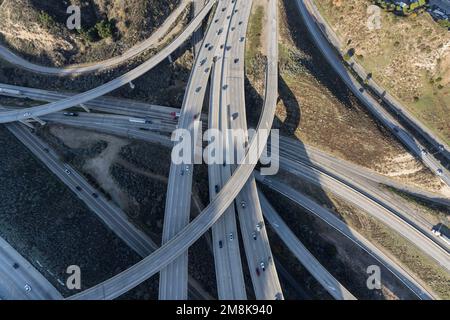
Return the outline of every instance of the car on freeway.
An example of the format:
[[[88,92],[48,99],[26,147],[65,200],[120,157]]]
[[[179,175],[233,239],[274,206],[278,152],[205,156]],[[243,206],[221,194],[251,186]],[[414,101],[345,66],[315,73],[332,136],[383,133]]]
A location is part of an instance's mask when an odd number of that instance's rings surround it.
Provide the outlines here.
[[[260,232],[262,227],[261,223],[258,223],[256,226],[256,231],[259,232]]]
[[[264,271],[265,271],[265,263],[262,261],[260,264],[261,269]]]
[[[442,176],[443,172],[443,170],[439,168],[439,170],[438,168],[436,172],[438,176]]]
[[[26,292],[30,292],[32,289],[30,285],[29,284],[25,284],[24,288]]]
[[[82,188],[80,186],[76,186],[76,190],[81,191],[82,191]]]
[[[215,185],[215,192],[217,193],[221,192],[220,191],[219,185]]]
[[[17,263],[14,263],[13,266],[14,269],[17,269],[21,266]]]
[[[260,276],[260,273],[259,268],[256,268],[256,272],[257,276]]]
[[[185,170],[188,175],[190,173],[190,169],[189,166],[187,166],[186,165]]]
[[[282,297],[282,293],[278,292],[275,296],[275,300],[282,300],[283,296]]]
[[[233,233],[230,233],[229,236],[229,240],[232,241],[234,240],[234,236]]]
[[[68,175],[72,174],[71,173],[71,171],[67,169],[65,169],[64,172]]]
[[[74,117],[78,116],[78,113],[74,112],[64,112],[63,115],[66,116],[70,116]]]
[[[426,149],[425,148],[421,149],[422,156],[423,155],[427,155],[428,153]]]
[[[252,238],[255,240],[257,240],[257,233],[255,232],[252,233]]]
[[[23,116],[26,117],[30,117],[31,115],[31,113],[30,112],[26,112],[26,114],[25,112]]]
[[[96,193],[92,193],[92,195],[94,198],[98,198],[98,194]]]
[[[241,207],[245,209],[246,207],[246,202],[244,201],[241,202]]]
[[[219,242],[219,248],[222,249],[223,247],[223,243],[221,239]]]
[[[235,64],[239,62],[239,58],[235,58],[234,61]]]

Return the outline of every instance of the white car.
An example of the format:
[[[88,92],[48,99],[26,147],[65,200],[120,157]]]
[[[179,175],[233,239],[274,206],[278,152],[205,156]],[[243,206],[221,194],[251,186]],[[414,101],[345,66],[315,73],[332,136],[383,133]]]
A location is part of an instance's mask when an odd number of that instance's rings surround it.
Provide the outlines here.
[[[443,170],[441,169],[437,169],[436,173],[437,173],[438,176],[442,176],[443,172]]]
[[[32,289],[30,285],[29,284],[25,284],[24,288],[26,292],[30,292]]]
[[[71,174],[71,171],[67,169],[65,169],[64,172],[69,175]]]

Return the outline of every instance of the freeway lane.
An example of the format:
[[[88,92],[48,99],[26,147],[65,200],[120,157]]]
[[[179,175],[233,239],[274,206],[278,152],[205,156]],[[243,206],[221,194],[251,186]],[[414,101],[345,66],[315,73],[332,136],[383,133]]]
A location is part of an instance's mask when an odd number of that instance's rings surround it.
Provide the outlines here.
[[[450,262],[448,250],[441,247],[430,238],[416,229],[414,225],[407,224],[409,223],[403,220],[378,202],[366,197],[349,186],[326,174],[314,168],[309,167],[302,163],[281,157],[280,162],[281,168],[316,185],[333,193],[354,205],[396,231],[411,243],[415,245],[426,254],[432,258],[445,269],[450,270]]]
[[[342,80],[353,93],[385,127],[389,129],[410,151],[415,156],[423,162],[433,173],[437,174],[438,170],[443,170],[439,176],[443,182],[450,186],[450,174],[446,168],[431,154],[421,152],[426,149],[395,119],[377,102],[351,74],[342,64],[336,53],[325,38],[313,19],[308,13],[304,0],[295,0],[299,12],[317,46],[327,60]]]
[[[133,58],[147,50],[154,48],[158,45],[160,41],[173,27],[173,25],[191,2],[191,0],[182,0],[178,7],[171,13],[160,27],[147,39],[137,44],[119,56],[99,62],[89,63],[77,65],[73,65],[62,68],[41,66],[28,61],[15,54],[6,47],[0,44],[0,57],[10,63],[27,70],[34,72],[51,75],[62,76],[68,76],[101,71],[121,64]]]
[[[210,0],[201,11],[178,37],[172,42],[148,60],[136,68],[109,82],[98,87],[63,100],[40,106],[33,107],[20,110],[6,111],[0,113],[0,123],[4,123],[35,118],[46,114],[63,110],[86,102],[104,95],[126,84],[147,72],[153,68],[166,58],[185,42],[200,24],[210,11],[216,0]]]
[[[423,299],[433,296],[430,294],[426,294],[425,291],[410,274],[389,257],[385,255],[367,240],[342,222],[330,212],[315,203],[289,187],[279,183],[279,186],[267,177],[262,178],[258,175],[255,175],[258,181],[262,180],[266,184],[276,191],[281,193],[300,205],[304,207],[325,221],[338,231],[342,233],[356,244],[372,255],[385,266],[399,279],[419,297]],[[166,146],[170,147],[172,143],[168,138],[164,138],[161,142],[159,140],[155,141],[153,136],[138,130],[132,129],[108,127],[100,127],[92,126],[87,128],[93,130],[98,130],[121,136],[128,136],[150,142],[157,143],[161,143]]]
[[[123,272],[87,290],[69,298],[72,299],[112,299],[119,296],[143,282],[181,255],[215,223],[232,203],[251,175],[255,166],[249,160],[255,157],[259,159],[262,153],[258,146],[267,144],[267,138],[263,132],[271,129],[273,122],[277,101],[277,94],[269,88],[276,87],[278,79],[278,46],[272,46],[269,55],[266,77],[266,92],[262,115],[258,124],[256,132],[249,145],[248,151],[242,165],[238,167],[232,177],[213,201],[190,223],[185,227],[172,239],[145,259]],[[274,22],[275,29],[270,32],[277,34],[277,24]]]
[[[363,208],[372,207],[374,202],[383,208],[387,215],[399,216],[409,227],[412,231],[417,230],[422,233],[437,244],[445,248],[445,244],[430,233],[430,223],[418,214],[412,212],[410,208],[398,203],[387,194],[379,191],[366,183],[361,181],[354,173],[354,168],[346,175],[340,174],[348,168],[338,166],[342,161],[318,151],[313,148],[307,147],[306,154],[303,147],[294,141],[282,137],[280,141],[282,159],[290,159],[293,166],[297,166],[296,161],[301,161],[311,172],[311,166],[317,171],[326,176],[332,174],[335,188],[342,189],[342,184],[360,194],[364,198],[366,203]],[[349,201],[354,201],[352,194],[341,193],[342,197]],[[155,134],[154,140],[158,138],[160,143],[166,143],[160,136]],[[366,178],[371,172],[363,174]],[[347,164],[348,167],[355,167],[351,164]],[[312,183],[318,183],[316,179]],[[390,226],[395,228],[396,224]],[[335,165],[330,167],[330,163]]]
[[[369,169],[356,165],[345,160],[339,159],[311,146],[305,145],[302,148],[298,148],[298,156],[305,157],[309,159],[312,163],[318,166],[327,168],[334,172],[344,173],[349,178],[358,176],[376,183],[386,185],[408,193],[421,198],[427,201],[432,201],[445,206],[450,206],[450,200],[441,195],[419,189],[413,186],[406,185]],[[84,104],[90,109],[133,117],[150,118],[164,123],[172,125],[171,131],[173,131],[177,122],[171,113],[179,111],[179,109],[164,106],[152,105],[131,100],[106,97],[100,97]],[[65,93],[15,86],[12,85],[0,84],[0,93],[4,95],[21,98],[27,97],[34,100],[51,102],[60,100],[75,95],[73,94]],[[281,144],[285,141],[290,145],[298,144],[298,142],[285,137],[281,137]],[[14,94],[7,94],[1,91],[1,89],[20,91],[20,95]],[[122,123],[122,127],[136,128],[136,125]],[[53,115],[52,113],[41,118],[50,120]],[[89,116],[80,112],[80,117],[87,117]],[[59,121],[63,121],[62,116],[58,116]],[[202,120],[208,118],[202,115]],[[69,122],[68,118],[65,122]],[[107,121],[105,118],[105,125]]]
[[[215,14],[204,39],[200,51],[197,55],[185,93],[179,121],[179,129],[185,129],[187,133],[175,132],[174,141],[181,141],[185,138],[195,140],[195,127],[199,122],[199,118],[203,105],[208,82],[214,57],[217,52],[221,35],[227,30],[230,19],[226,19],[233,14],[236,3],[232,4],[231,0],[219,0]],[[194,172],[193,159],[193,154],[189,155],[191,163],[185,163],[185,159],[179,164],[172,161],[170,169],[165,210],[162,243],[164,244],[168,242],[184,227],[189,223],[191,203],[192,181]],[[160,272],[160,289],[159,298],[163,300],[167,299],[174,300],[187,300],[188,251],[186,251],[179,257]],[[189,152],[193,153],[198,141],[189,141],[192,148]]]
[[[52,284],[8,243],[2,238],[0,238],[0,300],[45,300],[62,299],[63,297]],[[31,291],[26,292],[25,287],[27,285],[31,286]]]
[[[282,298],[282,292],[264,223],[263,216],[254,178],[250,177],[246,184],[237,197],[235,201],[239,219],[247,260],[256,298],[262,300]],[[224,46],[224,59],[222,64],[221,99],[221,114],[222,130],[229,128],[235,132],[243,132],[242,142],[248,142],[247,126],[245,104],[245,72],[244,67],[247,29],[251,12],[253,1],[246,1],[245,6],[239,9],[242,15],[234,17],[232,23],[233,29]],[[278,33],[271,30],[277,30],[278,15],[276,1],[271,0],[266,7],[268,20],[267,29],[269,33],[267,39],[269,52],[277,45]],[[226,137],[227,148],[237,150],[232,137]],[[229,171],[225,179],[229,179],[230,166],[226,165],[221,171]],[[275,85],[269,89],[277,93],[279,88]],[[237,164],[242,160],[238,157]],[[237,166],[231,165],[232,170]],[[278,57],[272,56],[269,59]]]
[[[232,204],[212,227],[213,248],[217,283],[218,296],[220,300],[246,300],[247,296],[243,274],[241,257],[234,204]],[[221,84],[222,64],[223,54],[220,59],[214,64],[212,74],[210,85],[209,129],[221,130],[221,114],[220,110],[222,106],[220,102]],[[214,198],[232,174],[229,167],[225,168],[221,163],[208,165],[208,174],[210,201]],[[216,152],[224,154],[225,150],[225,141],[221,141],[222,145]],[[243,0],[237,0],[240,5]]]
[[[263,194],[259,191],[259,197],[264,214],[265,217],[272,226],[274,230],[287,246],[290,250],[305,267],[309,272],[327,291],[333,297],[338,300],[356,300],[356,298],[325,269],[319,262],[298,239],[270,204]]]
[[[22,126],[16,123],[7,125],[7,127],[41,162],[80,198],[106,225],[110,229],[141,257],[146,257],[159,247],[149,237],[134,226],[123,211],[115,205],[108,201],[95,189],[90,185],[88,181],[73,168],[67,164],[63,164],[49,146]],[[200,296],[207,299],[212,299],[202,288],[200,284],[194,279],[190,277],[191,291],[195,296]],[[82,190],[77,190],[78,186]]]
[[[280,193],[328,224],[338,232],[342,234],[369,254],[384,266],[393,274],[420,299],[432,299],[433,295],[426,290],[419,282],[415,280],[416,276],[411,274],[400,266],[397,262],[385,254],[369,241],[334,215],[334,213],[318,204],[303,194],[293,189],[275,178],[261,175],[255,174],[256,179],[270,188]],[[272,227],[276,228],[277,224]]]
[[[348,170],[346,166],[335,170],[332,165],[330,169],[326,162],[332,160],[334,165],[340,162],[330,157],[326,158],[324,154],[316,153],[322,158],[320,166],[311,163],[312,157],[307,156],[303,147],[297,143],[287,143],[283,138],[280,142],[281,155],[292,160],[300,161],[305,165],[313,168],[331,177],[356,191],[365,197],[377,203],[382,206],[394,215],[400,218],[413,228],[425,235],[437,244],[448,251],[448,244],[433,235],[431,231],[433,225],[428,220],[424,218],[423,213],[417,212],[415,208],[398,201],[390,194],[386,191],[378,188],[374,188],[372,184],[368,183],[364,176],[358,176],[354,170]],[[448,202],[442,201],[444,205],[448,206]]]

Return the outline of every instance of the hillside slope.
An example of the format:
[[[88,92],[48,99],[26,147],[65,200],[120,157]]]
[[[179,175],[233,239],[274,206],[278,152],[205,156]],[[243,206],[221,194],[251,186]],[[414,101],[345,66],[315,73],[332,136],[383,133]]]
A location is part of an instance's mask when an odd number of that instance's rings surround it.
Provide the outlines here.
[[[2,0],[0,4],[0,42],[32,61],[49,65],[63,66],[69,64],[97,61],[118,55],[133,45],[147,38],[155,29],[159,27],[176,6],[180,3],[180,0],[123,0],[119,1],[111,0],[71,0],[67,1],[53,0]],[[70,4],[77,5],[81,8],[81,32],[67,30],[66,21],[69,16],[66,12],[67,8]],[[111,21],[112,37],[101,38],[95,28],[96,24],[104,21]]]
[[[417,16],[401,17],[381,10],[380,15],[381,29],[370,30],[367,25],[374,13],[368,13],[368,8],[373,2],[369,0],[314,0],[321,13],[338,35],[345,46],[344,50],[354,49],[358,61],[365,67],[367,71],[373,73],[373,78],[401,101],[424,123],[433,130],[446,142],[450,144],[450,32],[438,25],[427,12]]]

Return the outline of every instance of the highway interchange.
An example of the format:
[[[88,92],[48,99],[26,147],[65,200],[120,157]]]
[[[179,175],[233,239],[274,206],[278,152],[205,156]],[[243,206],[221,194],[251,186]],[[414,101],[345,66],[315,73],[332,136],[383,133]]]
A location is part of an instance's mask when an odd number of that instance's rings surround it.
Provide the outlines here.
[[[237,217],[256,299],[284,299],[271,250],[263,215],[298,259],[335,299],[356,299],[353,295],[320,264],[293,234],[257,188],[256,179],[317,215],[377,259],[420,299],[435,298],[410,273],[325,209],[283,184],[258,174],[248,159],[254,155],[261,156],[257,144],[268,139],[261,132],[272,127],[278,94],[278,16],[277,0],[267,0],[267,62],[264,106],[256,134],[248,144],[247,152],[239,165],[226,164],[209,165],[209,185],[211,202],[194,220],[190,220],[192,184],[195,166],[190,163],[171,164],[166,201],[162,246],[158,248],[152,240],[131,224],[124,213],[95,190],[74,168],[62,163],[49,147],[22,125],[12,122],[21,121],[30,124],[30,119],[60,123],[148,141],[171,147],[170,134],[176,127],[193,133],[200,120],[207,118],[209,128],[247,130],[244,84],[244,65],[246,34],[253,1],[223,0],[195,1],[195,17],[176,39],[137,68],[95,89],[76,95],[0,84],[0,94],[50,102],[45,105],[23,109],[7,108],[0,112],[0,122],[7,123],[7,128],[23,143],[94,212],[110,228],[143,258],[139,263],[111,278],[69,299],[115,299],[160,271],[159,299],[188,299],[188,289],[194,297],[209,298],[208,294],[188,274],[188,248],[211,228],[219,299],[247,299],[237,226]],[[445,269],[450,270],[449,246],[432,235],[429,224],[418,216],[408,212],[408,208],[397,205],[382,191],[372,189],[373,183],[393,185],[432,201],[448,206],[448,200],[431,193],[400,185],[382,176],[339,160],[315,149],[297,145],[288,139],[282,137],[279,148],[281,169],[333,193],[385,223],[432,258]],[[134,102],[130,103],[102,96],[137,78],[157,65],[185,42],[193,34],[196,58],[186,90],[179,118],[172,115],[180,109]],[[443,167],[442,181],[450,185],[449,173],[436,157],[422,152],[425,147],[366,92],[360,92],[360,87],[331,51],[330,47],[309,15],[304,2],[297,0],[299,10],[318,46],[350,89],[404,144],[434,172]],[[42,67],[31,64],[0,47],[0,56],[26,69],[60,76],[75,73],[91,72],[114,66],[151,48],[185,9],[189,1],[183,1],[157,32],[145,41],[119,57],[96,64],[59,69]],[[32,268],[27,277],[48,288],[48,292],[36,291],[34,299],[61,298]],[[79,113],[75,118],[58,112],[81,104],[86,108],[114,114]],[[199,27],[216,4],[215,10],[203,39]],[[209,83],[209,116],[201,115]],[[130,121],[132,116],[150,120],[143,124]],[[223,151],[233,147],[226,139]],[[176,135],[174,141],[180,141],[184,136]]]

